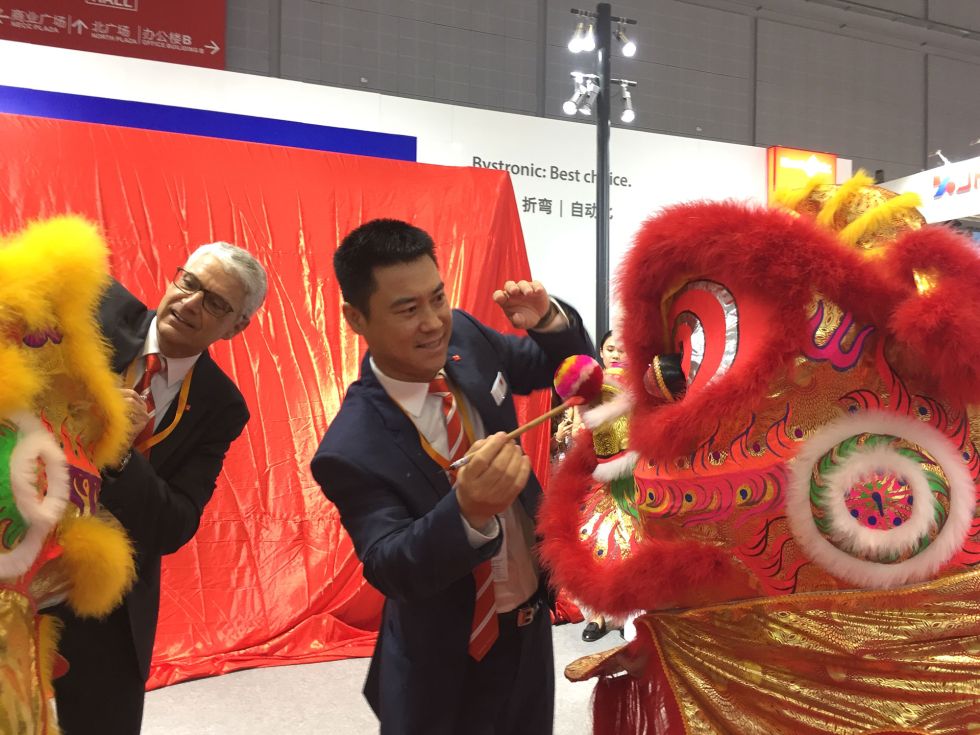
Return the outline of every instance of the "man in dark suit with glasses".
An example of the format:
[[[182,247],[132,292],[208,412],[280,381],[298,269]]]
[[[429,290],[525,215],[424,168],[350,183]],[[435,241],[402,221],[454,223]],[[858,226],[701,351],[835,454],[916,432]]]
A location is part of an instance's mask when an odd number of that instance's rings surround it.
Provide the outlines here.
[[[212,494],[228,448],[243,430],[250,416],[241,392],[207,353],[211,344],[241,333],[265,298],[267,277],[261,265],[243,249],[221,242],[200,246],[177,271],[154,313],[117,282],[110,287],[100,308],[100,324],[113,349],[113,367],[122,377],[122,390],[129,412],[131,449],[118,466],[104,472],[101,501],[127,530],[137,552],[137,581],[120,606],[103,621],[76,618],[65,606],[57,610],[65,623],[60,649],[71,669],[55,682],[58,716],[63,735],[133,735],[139,733],[159,608],[161,556],[175,552],[195,535],[204,508]]]

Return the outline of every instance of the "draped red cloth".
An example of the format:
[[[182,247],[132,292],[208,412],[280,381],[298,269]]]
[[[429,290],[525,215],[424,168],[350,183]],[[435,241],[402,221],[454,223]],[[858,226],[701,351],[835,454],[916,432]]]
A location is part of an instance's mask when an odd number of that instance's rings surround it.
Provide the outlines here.
[[[380,617],[381,596],[366,583],[335,508],[327,502],[308,471],[308,461],[341,403],[346,386],[356,379],[364,346],[342,320],[340,295],[332,270],[332,255],[342,236],[364,221],[381,216],[408,220],[432,234],[451,301],[501,331],[509,327],[490,296],[507,278],[528,278],[529,269],[510,179],[502,172],[444,167],[82,123],[0,114],[3,164],[0,168],[0,232],[12,233],[31,220],[73,211],[102,225],[111,249],[114,276],[154,307],[169,278],[197,244],[222,239],[250,249],[269,270],[270,290],[266,304],[243,335],[214,345],[212,355],[240,386],[253,416],[243,436],[232,447],[195,539],[164,561],[161,610],[150,688],[247,667],[321,661],[371,654]],[[543,428],[525,442],[540,477],[547,473],[548,438]],[[547,410],[548,396],[542,393],[524,407],[531,416]]]

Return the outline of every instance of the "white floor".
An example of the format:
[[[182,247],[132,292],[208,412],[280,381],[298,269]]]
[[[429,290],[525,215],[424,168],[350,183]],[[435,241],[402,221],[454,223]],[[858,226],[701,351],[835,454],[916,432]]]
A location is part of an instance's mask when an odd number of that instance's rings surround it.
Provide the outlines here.
[[[308,734],[359,735],[378,732],[377,722],[361,693],[368,662],[365,658],[328,663],[256,669],[181,684],[150,692],[147,696],[142,735],[304,735]],[[580,656],[620,645],[623,641],[615,630],[596,643],[585,643],[580,638],[584,624],[554,627],[556,679],[555,735],[584,735],[591,732],[590,702],[592,683],[570,684],[563,675],[565,665]]]

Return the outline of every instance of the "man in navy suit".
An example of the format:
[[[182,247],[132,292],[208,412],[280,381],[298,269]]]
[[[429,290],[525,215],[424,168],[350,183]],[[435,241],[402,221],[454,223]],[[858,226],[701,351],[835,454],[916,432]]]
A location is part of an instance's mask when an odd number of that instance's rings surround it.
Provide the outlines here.
[[[367,580],[386,596],[379,637],[364,692],[380,721],[382,735],[545,735],[552,731],[554,690],[552,644],[545,586],[532,551],[535,540],[533,524],[541,490],[519,445],[504,436],[517,425],[512,396],[550,387],[556,367],[569,355],[594,351],[575,311],[551,299],[539,282],[509,281],[492,295],[516,328],[528,330],[528,337],[504,336],[449,305],[437,267],[432,240],[424,231],[397,220],[374,220],[349,233],[335,253],[334,266],[344,298],[344,319],[369,345],[358,380],[352,386],[312,461],[312,471],[352,538]],[[451,461],[466,453],[471,458],[458,472],[450,468]]]
[[[121,605],[104,620],[79,619],[65,605],[55,609],[65,623],[59,649],[71,667],[66,675],[55,680],[56,705],[63,735],[137,735],[141,728],[145,687],[151,663],[160,599],[161,556],[177,551],[195,535],[204,508],[212,494],[228,448],[244,429],[250,415],[243,397],[233,381],[212,360],[207,349],[220,339],[231,339],[245,329],[266,294],[266,275],[261,265],[243,249],[221,242],[200,246],[178,270],[154,313],[116,281],[107,292],[100,307],[99,324],[111,344],[113,368],[122,375],[122,393],[129,409],[131,450],[118,466],[104,471],[100,502],[124,525],[137,553],[137,580]]]

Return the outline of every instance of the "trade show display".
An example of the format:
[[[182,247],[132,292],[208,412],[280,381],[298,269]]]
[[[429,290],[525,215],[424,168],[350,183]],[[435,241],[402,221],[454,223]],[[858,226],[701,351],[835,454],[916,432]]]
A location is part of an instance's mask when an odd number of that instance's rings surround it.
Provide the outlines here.
[[[383,600],[366,582],[334,507],[326,502],[307,466],[318,441],[359,369],[361,348],[339,313],[342,301],[330,263],[340,237],[359,223],[376,216],[401,217],[432,232],[450,300],[503,332],[509,328],[490,296],[505,279],[530,275],[512,189],[504,172],[453,168],[95,124],[0,114],[0,136],[5,142],[4,166],[0,170],[0,231],[13,233],[33,221],[71,212],[93,221],[104,235],[112,274],[134,291],[157,295],[197,244],[223,239],[241,244],[255,254],[270,274],[269,296],[256,318],[259,327],[213,349],[214,358],[239,386],[253,415],[243,437],[231,447],[217,488],[193,540],[164,561],[160,617],[150,687],[256,666],[311,662],[371,654]],[[538,430],[524,444],[539,468],[547,462],[547,434]],[[529,416],[547,408],[548,396],[529,399]]]

